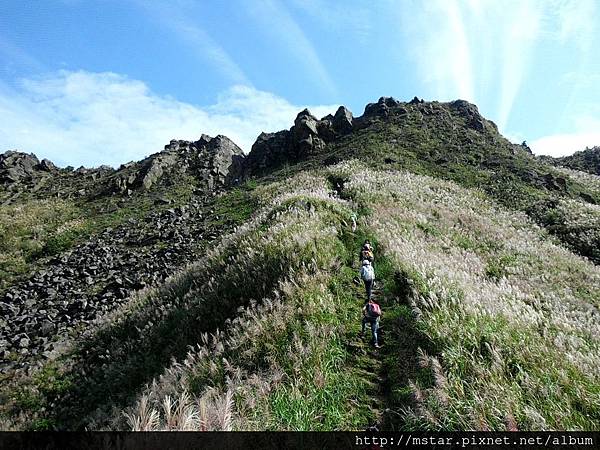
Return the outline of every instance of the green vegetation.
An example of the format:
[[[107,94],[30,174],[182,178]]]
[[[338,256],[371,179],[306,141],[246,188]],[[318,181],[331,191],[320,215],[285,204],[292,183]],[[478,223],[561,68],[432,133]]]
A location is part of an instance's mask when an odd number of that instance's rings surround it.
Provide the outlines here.
[[[55,199],[53,200],[32,200],[20,205],[3,206],[0,210],[0,292],[10,285],[17,276],[29,272],[31,263],[40,257],[56,254],[66,248],[80,235],[86,232],[89,225],[88,220],[84,219],[81,210],[71,202],[63,200]]]
[[[393,430],[536,429],[595,429],[600,421],[598,325],[586,311],[598,307],[600,272],[596,266],[558,246],[520,213],[513,213],[488,200],[486,195],[441,180],[404,173],[374,171],[355,161],[319,171],[301,173],[286,181],[243,186],[216,200],[214,209],[225,219],[243,221],[256,204],[263,207],[208,255],[204,263],[190,266],[162,286],[134,297],[39,374],[4,389],[4,420],[17,420],[16,427],[37,429],[97,427],[128,428],[143,430],[176,429],[313,430],[362,429],[374,422]],[[377,295],[383,309],[383,349],[374,354],[358,337],[363,288],[352,281],[357,273],[356,251],[365,237],[376,245]],[[358,228],[351,232],[352,216],[358,220]]]
[[[390,401],[395,414],[390,414],[389,427],[399,429],[463,430],[534,429],[594,429],[598,426],[600,343],[597,338],[597,323],[584,312],[598,307],[600,272],[597,267],[555,245],[521,216],[502,209],[469,191],[464,191],[452,184],[411,175],[376,172],[348,163],[333,169],[347,176],[346,190],[355,202],[369,202],[373,210],[371,232],[379,238],[379,249],[388,260],[377,269],[396,284],[388,287],[387,298],[407,298],[409,307],[400,304],[384,310],[387,319],[407,327],[418,347],[408,360],[409,383],[403,383],[403,372],[393,375]],[[387,367],[392,368],[402,364],[411,348],[397,327],[390,336],[394,351],[385,345]],[[423,218],[434,219],[436,234],[422,228]],[[502,249],[489,245],[492,239],[502,243]],[[595,285],[593,295],[584,290]]]
[[[600,147],[595,147],[591,148],[586,148],[585,150],[576,152],[571,155],[563,157],[555,158],[546,157],[550,163],[576,170],[585,172],[596,175],[600,175]]]
[[[600,427],[600,331],[596,315],[600,306],[600,240],[600,183],[596,177],[550,167],[502,138],[488,122],[484,132],[452,126],[467,119],[435,102],[424,111],[408,106],[407,113],[374,120],[307,159],[203,201],[208,228],[236,225],[234,233],[221,236],[202,261],[185,267],[162,285],[139,293],[84,333],[57,358],[29,377],[2,380],[0,414],[5,428],[46,429],[225,430],[327,430],[362,429],[375,423],[392,430],[588,430]],[[0,290],[34,267],[40,258],[60,253],[97,232],[198,198],[194,179],[184,177],[133,195],[72,200],[34,200],[0,209]],[[356,254],[365,237],[376,245],[377,298],[383,309],[382,349],[375,351],[358,337],[364,287],[358,282]],[[347,161],[325,167],[325,161]]]

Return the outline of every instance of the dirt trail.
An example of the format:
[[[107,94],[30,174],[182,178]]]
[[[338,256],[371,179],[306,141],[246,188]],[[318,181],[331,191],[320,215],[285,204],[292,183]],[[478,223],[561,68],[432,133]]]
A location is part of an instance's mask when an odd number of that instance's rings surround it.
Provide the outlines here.
[[[418,365],[417,348],[425,343],[417,330],[407,299],[388,292],[383,289],[386,280],[378,278],[373,289],[373,299],[381,306],[382,312],[379,331],[379,342],[382,347],[378,349],[374,348],[371,342],[371,330],[367,325],[363,338],[357,333],[350,338],[349,345],[354,356],[354,370],[359,373],[369,387],[368,396],[373,400],[369,406],[375,418],[373,423],[365,424],[365,428],[374,426],[381,431],[393,431],[403,429],[405,419],[399,409],[415,407],[408,381],[417,379]],[[357,317],[360,325],[360,313],[366,297],[362,282],[353,286],[356,302]]]

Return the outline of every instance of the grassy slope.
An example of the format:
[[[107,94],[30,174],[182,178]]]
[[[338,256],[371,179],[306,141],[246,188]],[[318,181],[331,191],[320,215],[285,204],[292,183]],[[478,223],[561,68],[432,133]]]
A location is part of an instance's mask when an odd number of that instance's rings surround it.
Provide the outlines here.
[[[381,173],[354,163],[297,175],[286,181],[261,184],[253,192],[263,207],[253,220],[223,240],[202,265],[194,264],[156,290],[141,294],[90,332],[88,338],[14,391],[5,391],[10,409],[4,409],[18,427],[131,427],[137,429],[360,429],[376,422],[393,429],[597,429],[599,425],[599,386],[600,360],[597,322],[600,273],[597,267],[561,247],[521,214],[511,213],[486,199],[488,195],[431,178],[395,172]],[[377,242],[377,270],[384,310],[384,350],[373,354],[357,337],[360,325],[361,289],[351,281],[356,274],[353,258],[364,235]],[[350,228],[353,213],[360,221],[356,234]]]
[[[574,176],[535,157],[518,146],[514,146],[497,132],[488,121],[485,132],[479,132],[468,127],[464,117],[444,103],[433,102],[422,105],[402,105],[409,113],[400,115],[392,110],[387,118],[373,117],[360,129],[327,146],[323,152],[279,172],[281,176],[301,170],[318,168],[336,161],[359,159],[374,169],[403,170],[453,181],[465,187],[482,189],[492,198],[506,207],[525,212],[539,224],[546,227],[574,251],[600,263],[600,213],[595,205],[600,205],[600,191],[590,188],[589,183],[581,177]],[[566,190],[552,190],[546,185],[545,178],[548,174],[566,179]],[[581,215],[587,220],[578,220]]]
[[[345,188],[355,201],[369,205],[373,213],[366,223],[380,241],[383,252],[392,263],[396,273],[391,291],[411,291],[413,315],[416,319],[416,328],[426,339],[419,353],[418,364],[431,372],[429,378],[417,374],[412,381],[412,397],[417,402],[396,425],[406,429],[597,429],[600,423],[600,348],[597,319],[600,295],[600,269],[559,247],[542,231],[521,215],[509,212],[488,201],[482,192],[464,190],[445,182],[403,174],[374,172],[350,165],[339,167],[337,178],[346,178]],[[401,306],[391,315],[410,317]],[[406,386],[398,386],[397,391],[402,394]]]

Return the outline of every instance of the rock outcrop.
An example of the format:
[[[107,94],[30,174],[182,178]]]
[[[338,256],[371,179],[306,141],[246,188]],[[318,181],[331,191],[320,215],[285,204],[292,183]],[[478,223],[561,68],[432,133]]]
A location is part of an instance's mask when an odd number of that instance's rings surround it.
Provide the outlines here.
[[[117,192],[130,194],[136,189],[148,190],[164,177],[168,177],[175,172],[188,174],[198,179],[206,189],[232,184],[241,178],[244,156],[242,150],[227,137],[220,135],[214,138],[203,134],[199,140],[194,142],[179,140],[173,140],[165,147],[163,151],[150,156],[139,163],[124,166],[115,174],[113,186]]]
[[[319,120],[311,114],[309,110],[305,109],[298,114],[293,125],[289,130],[285,130],[274,133],[261,133],[254,144],[244,163],[244,177],[248,177],[262,174],[266,171],[280,167],[286,163],[294,163],[313,155],[321,153],[325,148],[326,144],[333,141],[339,137],[349,133],[353,130],[354,120],[351,112],[345,106],[340,106],[334,116],[328,115]]]
[[[44,178],[57,172],[58,170],[54,164],[46,159],[41,161],[33,154],[28,154],[16,151],[8,151],[0,155],[0,185],[10,187],[14,185],[23,183],[35,185]]]
[[[457,100],[450,103],[450,107],[464,117],[466,121],[467,126],[477,131],[481,132],[485,131],[485,120],[480,114],[476,105],[470,103],[464,100]]]

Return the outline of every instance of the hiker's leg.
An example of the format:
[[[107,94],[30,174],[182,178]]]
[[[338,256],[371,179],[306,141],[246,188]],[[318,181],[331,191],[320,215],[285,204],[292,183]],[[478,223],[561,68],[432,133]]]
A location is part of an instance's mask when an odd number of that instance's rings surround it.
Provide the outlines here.
[[[373,280],[370,280],[366,281],[366,289],[367,299],[370,299],[372,295],[372,292]]]
[[[364,334],[367,320],[364,316],[362,319],[362,323],[361,334]]]
[[[378,330],[379,322],[378,320],[374,320],[372,321],[371,322],[371,328],[373,339],[374,346],[378,344]]]

